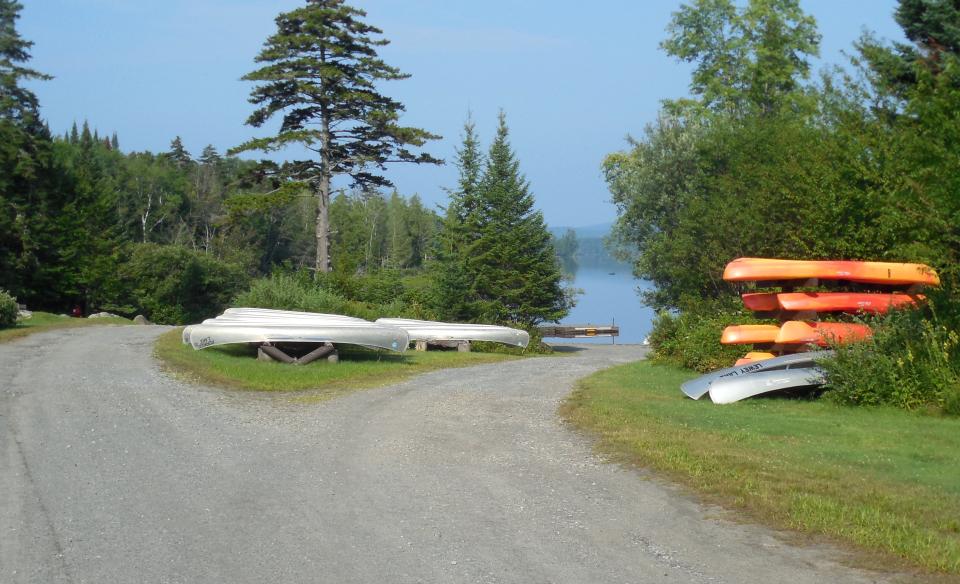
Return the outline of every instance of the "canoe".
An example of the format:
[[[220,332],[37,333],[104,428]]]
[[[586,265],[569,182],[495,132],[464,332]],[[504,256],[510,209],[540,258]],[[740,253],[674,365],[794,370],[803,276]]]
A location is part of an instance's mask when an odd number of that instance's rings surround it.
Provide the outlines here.
[[[781,326],[774,342],[780,344],[804,344],[811,343],[826,347],[831,342],[842,344],[864,340],[872,336],[872,330],[867,325],[851,323],[819,322],[787,321]]]
[[[374,322],[404,329],[408,334],[411,341],[481,341],[494,342],[521,347],[526,347],[529,342],[529,334],[525,331],[503,326],[492,325],[449,323],[408,319],[390,318],[381,318]]]
[[[795,312],[807,311],[822,312],[862,312],[882,314],[896,308],[916,306],[916,299],[923,300],[923,295],[912,296],[900,293],[859,293],[837,292],[801,292],[797,293],[748,293],[741,296],[746,308],[760,312],[770,312],[780,310]]]
[[[909,285],[916,284],[939,285],[940,281],[935,271],[928,266],[921,264],[853,261],[818,261],[753,258],[739,258],[727,264],[723,276],[724,280],[734,282],[821,279],[892,285]]]
[[[821,369],[814,367],[807,368],[793,368],[782,370],[760,372],[744,376],[726,378],[715,381],[709,388],[709,394],[712,401],[717,404],[730,404],[750,397],[773,392],[821,386],[825,381],[825,375]]]
[[[789,354],[750,364],[717,370],[688,381],[681,385],[681,389],[684,394],[693,399],[698,399],[707,393],[714,382],[719,379],[749,375],[764,371],[780,370],[790,368],[799,368],[812,367],[818,360],[834,356],[833,350],[822,350],[802,353]]]
[[[339,321],[332,319],[325,323],[321,321],[299,324],[279,324],[274,322],[222,323],[193,325],[190,329],[189,335],[190,343],[196,350],[218,345],[242,343],[281,343],[285,342],[349,344],[401,352],[406,350],[409,344],[409,336],[404,329],[362,321],[358,322]]]
[[[725,328],[720,339],[722,344],[743,344],[766,343],[773,343],[777,337],[780,327],[776,325],[732,325]]]
[[[751,351],[735,362],[735,366],[743,365],[774,358],[777,356],[773,353],[767,352],[759,352]]]

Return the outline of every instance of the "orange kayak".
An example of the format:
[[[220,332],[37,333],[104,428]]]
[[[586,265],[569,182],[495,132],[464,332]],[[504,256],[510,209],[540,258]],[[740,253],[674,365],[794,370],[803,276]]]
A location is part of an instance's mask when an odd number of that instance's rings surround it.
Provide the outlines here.
[[[928,266],[921,264],[854,261],[818,261],[753,258],[739,258],[727,264],[723,277],[727,281],[764,281],[810,279],[845,280],[855,282],[895,285],[923,284],[939,285],[940,281],[935,271]]]
[[[782,309],[786,311],[855,312],[885,313],[894,308],[913,306],[917,303],[913,297],[907,294],[824,292],[810,292],[806,293],[758,293],[742,294],[744,305],[750,310],[766,312]]]
[[[800,344],[813,343],[825,347],[830,341],[842,344],[866,339],[872,336],[872,330],[866,325],[851,323],[788,321],[781,326],[775,342],[779,344]]]
[[[739,359],[735,362],[734,366],[739,366],[769,359],[776,357],[775,354],[768,352],[748,352],[744,357]]]
[[[722,334],[721,341],[722,344],[742,344],[765,343],[773,343],[777,337],[780,327],[776,325],[732,325],[725,328]]]

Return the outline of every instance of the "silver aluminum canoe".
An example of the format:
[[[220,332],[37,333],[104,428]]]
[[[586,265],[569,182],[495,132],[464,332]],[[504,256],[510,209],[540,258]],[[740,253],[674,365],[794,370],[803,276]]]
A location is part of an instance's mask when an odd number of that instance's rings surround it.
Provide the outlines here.
[[[717,404],[730,404],[751,397],[763,394],[794,389],[814,387],[821,385],[825,382],[825,375],[821,369],[814,367],[794,368],[779,370],[767,371],[734,377],[727,377],[714,381],[709,390],[711,400]]]
[[[479,341],[496,342],[525,348],[529,342],[529,334],[525,331],[508,327],[493,325],[452,323],[393,318],[379,318],[376,323],[402,328],[408,332],[411,341]]]
[[[681,384],[681,389],[685,395],[695,400],[707,394],[712,384],[718,379],[759,373],[765,371],[812,367],[817,360],[833,356],[834,352],[830,350],[824,350],[786,355],[753,363],[717,370]]]
[[[212,346],[228,344],[269,342],[274,343],[289,342],[350,344],[401,352],[405,351],[409,343],[409,336],[403,329],[366,322],[329,321],[303,324],[254,323],[209,324],[193,325],[190,330],[190,343],[196,351]]]

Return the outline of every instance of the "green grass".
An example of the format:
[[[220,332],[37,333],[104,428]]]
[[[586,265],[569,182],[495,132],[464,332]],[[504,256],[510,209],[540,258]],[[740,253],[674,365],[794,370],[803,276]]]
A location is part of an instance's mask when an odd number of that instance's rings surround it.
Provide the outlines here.
[[[155,355],[174,373],[201,383],[236,389],[279,392],[304,391],[300,399],[307,401],[321,401],[357,390],[381,386],[401,381],[418,374],[441,369],[513,360],[516,356],[476,352],[464,353],[449,351],[407,352],[401,355],[387,352],[380,353],[360,349],[340,348],[340,363],[332,364],[322,360],[303,366],[256,361],[256,350],[245,345],[214,347],[197,351],[181,342],[181,328],[160,336],[155,346]]]
[[[670,366],[641,362],[606,370],[585,378],[560,411],[573,424],[598,436],[598,450],[618,461],[653,469],[695,490],[707,500],[744,511],[749,517],[772,525],[823,536],[860,550],[864,563],[880,567],[911,566],[933,573],[960,576],[960,419],[940,418],[892,409],[851,408],[822,402],[772,398],[753,399],[726,406],[713,405],[708,398],[695,402],[682,395],[678,385],[696,374]]]
[[[93,319],[75,318],[42,312],[33,312],[32,318],[22,319],[13,327],[0,329],[0,343],[8,342],[35,333],[58,329],[73,328],[96,325],[128,325],[132,324],[130,320],[110,317]]]

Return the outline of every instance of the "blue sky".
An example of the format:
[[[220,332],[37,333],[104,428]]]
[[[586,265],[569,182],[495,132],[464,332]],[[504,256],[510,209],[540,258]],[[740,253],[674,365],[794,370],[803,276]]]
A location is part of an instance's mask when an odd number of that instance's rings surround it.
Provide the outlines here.
[[[580,226],[612,221],[616,215],[598,168],[604,155],[624,147],[626,134],[639,135],[656,116],[661,100],[686,94],[689,70],[657,49],[671,14],[681,3],[673,0],[598,0],[589,4],[567,0],[487,0],[480,2],[429,0],[355,0],[353,4],[368,11],[368,22],[380,28],[393,43],[380,52],[387,62],[413,75],[412,79],[386,84],[383,90],[408,106],[403,121],[445,136],[428,148],[432,154],[451,161],[467,111],[471,111],[485,143],[493,134],[498,109],[506,110],[514,147],[548,224]],[[194,155],[209,143],[223,151],[260,132],[243,124],[252,107],[246,101],[251,85],[238,79],[254,68],[253,59],[274,27],[275,14],[302,5],[300,0],[25,0],[19,28],[23,36],[35,42],[32,66],[56,77],[53,81],[33,84],[52,129],[59,133],[86,119],[103,133],[118,132],[123,150],[165,150],[177,134]],[[805,10],[817,19],[822,37],[820,66],[846,61],[841,55],[866,28],[885,38],[903,38],[892,17],[896,0],[800,0]],[[456,168],[446,167],[396,166],[387,173],[403,194],[419,193],[429,204],[445,204],[444,187],[455,184]]]

